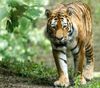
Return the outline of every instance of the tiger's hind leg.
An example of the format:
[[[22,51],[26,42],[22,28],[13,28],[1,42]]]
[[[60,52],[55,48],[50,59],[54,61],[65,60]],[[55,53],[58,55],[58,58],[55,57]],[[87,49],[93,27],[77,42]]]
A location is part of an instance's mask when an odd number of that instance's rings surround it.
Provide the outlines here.
[[[84,70],[84,76],[87,80],[91,80],[93,77],[94,63],[94,59],[93,50],[93,46],[90,44],[88,44],[88,47],[87,45],[85,49],[86,53],[86,66]]]
[[[74,57],[74,61],[75,73],[76,76],[79,76],[79,80],[81,84],[86,84],[86,81],[83,75],[83,67],[85,56],[85,48],[84,47],[80,47],[80,48],[77,53],[73,53],[72,51]]]

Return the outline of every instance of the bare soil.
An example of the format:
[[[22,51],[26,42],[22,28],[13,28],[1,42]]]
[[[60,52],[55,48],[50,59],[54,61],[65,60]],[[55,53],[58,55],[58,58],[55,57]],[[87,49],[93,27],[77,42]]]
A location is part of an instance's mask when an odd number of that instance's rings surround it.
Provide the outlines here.
[[[37,83],[32,80],[34,79],[22,77],[17,76],[13,73],[5,69],[1,68],[0,69],[0,88],[52,88],[54,87],[47,84],[48,85],[35,84]]]

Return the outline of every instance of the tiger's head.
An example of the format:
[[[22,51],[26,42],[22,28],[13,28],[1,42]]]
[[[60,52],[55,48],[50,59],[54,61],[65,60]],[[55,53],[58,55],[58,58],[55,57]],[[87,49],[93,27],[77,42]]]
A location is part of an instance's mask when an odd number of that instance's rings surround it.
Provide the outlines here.
[[[51,11],[47,9],[45,13],[47,17],[48,22],[47,23],[47,34],[49,38],[51,41],[51,42],[55,43],[62,44],[66,43],[68,40],[72,39],[74,30],[71,20],[71,18],[72,12],[69,10],[66,11],[66,9],[62,9],[59,11],[60,10],[55,11],[57,10]]]

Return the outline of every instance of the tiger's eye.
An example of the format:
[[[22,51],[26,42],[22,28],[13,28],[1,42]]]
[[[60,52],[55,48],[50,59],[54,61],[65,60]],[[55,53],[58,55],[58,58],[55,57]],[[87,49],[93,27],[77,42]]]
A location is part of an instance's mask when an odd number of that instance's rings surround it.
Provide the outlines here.
[[[65,19],[63,18],[59,18],[63,21]]]

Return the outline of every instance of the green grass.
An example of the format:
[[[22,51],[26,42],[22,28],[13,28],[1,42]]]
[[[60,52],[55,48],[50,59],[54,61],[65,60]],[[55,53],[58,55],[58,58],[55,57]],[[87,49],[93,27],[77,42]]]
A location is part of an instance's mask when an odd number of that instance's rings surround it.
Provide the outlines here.
[[[8,62],[0,64],[3,68],[7,68],[7,70],[9,69],[11,71],[15,73],[16,73],[17,76],[28,78],[32,79],[32,80],[31,82],[38,85],[42,85],[53,86],[53,82],[57,79],[57,76],[58,78],[56,69],[54,66],[53,68],[49,67],[42,62],[37,64],[37,63],[32,62],[28,61],[24,62],[25,63],[20,63],[16,61],[17,62],[9,63]],[[72,81],[72,79],[76,79],[74,81],[75,84],[70,86],[69,88],[73,88],[71,87],[76,88],[100,88],[100,78],[95,78],[92,80],[86,83],[88,84],[84,85],[80,85],[79,83],[79,79],[78,77],[74,78],[73,77],[73,70],[71,69],[69,69],[69,75]]]
[[[86,85],[79,86],[81,87],[78,88],[100,88],[100,78],[95,78],[89,82],[88,81]]]
[[[94,78],[90,81],[87,81],[87,83],[83,85],[82,86],[79,82],[79,80],[78,77],[75,81],[75,85],[72,87],[77,88],[100,88],[100,78]]]
[[[7,71],[14,73],[16,76],[25,77],[23,78],[28,78],[32,79],[32,83],[37,84],[51,85],[54,83],[52,83],[56,78],[57,76],[55,68],[51,68],[46,65],[42,62],[38,63],[38,64],[33,62],[27,61],[24,62],[24,63],[16,61],[10,62],[4,62],[6,61],[0,63],[0,67],[7,69]]]

